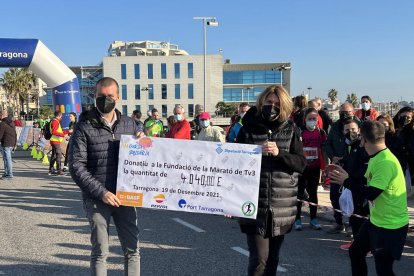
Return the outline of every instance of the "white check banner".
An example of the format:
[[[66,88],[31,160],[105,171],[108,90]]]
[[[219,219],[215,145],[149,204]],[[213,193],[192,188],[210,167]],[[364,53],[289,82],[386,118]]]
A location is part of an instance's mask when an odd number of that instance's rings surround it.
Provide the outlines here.
[[[261,146],[231,143],[221,143],[163,138],[143,137],[139,139],[123,135],[120,142],[117,188],[117,194],[123,205],[159,209],[224,215],[225,214],[239,217],[256,218],[261,160]]]

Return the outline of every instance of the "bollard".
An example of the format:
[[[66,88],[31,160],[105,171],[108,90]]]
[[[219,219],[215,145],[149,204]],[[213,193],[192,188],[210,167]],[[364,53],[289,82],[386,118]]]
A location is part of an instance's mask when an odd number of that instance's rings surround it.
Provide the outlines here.
[[[48,164],[46,165],[50,164],[47,154],[46,153],[43,157],[42,164]]]
[[[31,154],[31,155],[34,159],[36,155],[37,157],[37,152],[35,147],[32,147]]]

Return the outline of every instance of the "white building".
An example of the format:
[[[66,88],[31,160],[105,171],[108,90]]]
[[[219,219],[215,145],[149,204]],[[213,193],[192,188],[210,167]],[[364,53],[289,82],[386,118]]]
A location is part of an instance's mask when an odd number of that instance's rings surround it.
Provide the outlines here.
[[[103,59],[103,75],[117,80],[120,86],[120,108],[123,114],[130,115],[133,110],[141,110],[143,113],[155,107],[165,117],[173,114],[173,110],[176,105],[180,105],[184,107],[187,116],[192,117],[195,110],[195,104],[204,104],[204,55],[190,55],[185,51],[179,49],[178,45],[167,42],[153,41],[127,42],[116,41],[109,46],[108,56]],[[215,106],[218,102],[223,100],[223,68],[221,55],[206,55],[206,111],[215,112]]]

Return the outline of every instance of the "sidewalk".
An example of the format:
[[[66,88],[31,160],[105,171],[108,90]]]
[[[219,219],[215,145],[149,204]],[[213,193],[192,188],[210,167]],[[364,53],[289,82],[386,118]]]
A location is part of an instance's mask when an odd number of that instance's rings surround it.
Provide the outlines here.
[[[322,191],[318,191],[318,203],[323,207],[318,207],[317,216],[322,221],[330,222],[334,222],[333,214],[333,210],[331,204],[329,196],[329,190]],[[407,206],[408,204],[409,221],[409,225],[412,226],[414,225],[414,195],[411,195],[408,199]],[[409,230],[406,241],[406,245],[414,247],[414,232]],[[303,210],[308,216],[309,213],[309,209],[307,205],[304,205]]]

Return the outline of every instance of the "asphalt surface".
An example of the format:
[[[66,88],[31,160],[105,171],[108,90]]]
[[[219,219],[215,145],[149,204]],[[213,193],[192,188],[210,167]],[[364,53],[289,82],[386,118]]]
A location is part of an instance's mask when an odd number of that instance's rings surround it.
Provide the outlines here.
[[[78,188],[69,177],[53,177],[47,175],[47,167],[40,162],[27,158],[15,158],[14,163],[15,178],[10,181],[0,180],[0,275],[88,275],[90,247],[89,236],[89,227],[82,208],[81,196]],[[245,236],[240,233],[236,220],[210,215],[157,210],[139,209],[141,252],[141,275],[246,275],[248,257]],[[310,229],[306,224],[308,218],[304,217],[304,231],[288,233],[282,248],[279,275],[350,275],[350,264],[347,252],[339,249],[340,245],[350,240],[343,234],[328,235],[324,230],[320,231]],[[123,275],[123,259],[115,228],[111,227],[110,249],[111,254],[108,259],[108,275]],[[402,260],[394,265],[396,275],[411,275],[414,270],[414,249],[406,246]],[[371,275],[375,275],[373,258],[367,258]],[[325,229],[331,224],[327,221],[321,221]]]

